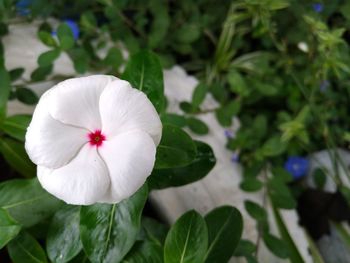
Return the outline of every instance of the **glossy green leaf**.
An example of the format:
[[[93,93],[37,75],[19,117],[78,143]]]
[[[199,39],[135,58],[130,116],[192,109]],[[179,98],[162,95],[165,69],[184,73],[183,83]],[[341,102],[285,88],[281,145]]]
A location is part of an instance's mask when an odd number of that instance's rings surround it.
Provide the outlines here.
[[[261,181],[256,178],[252,176],[248,176],[244,178],[240,185],[240,188],[245,191],[248,192],[252,192],[259,191],[262,187],[263,185]]]
[[[60,46],[63,50],[67,50],[73,47],[74,45],[74,38],[73,33],[71,29],[66,23],[61,23],[63,24],[60,24],[57,30],[57,36],[59,40],[60,44]]]
[[[131,197],[117,204],[112,205],[108,204],[99,204],[81,207],[80,218],[80,234],[84,250],[92,263],[119,263],[132,247],[137,237],[140,227],[142,211],[148,195],[148,191],[146,185],[145,185]]]
[[[189,211],[180,217],[171,228],[168,234],[165,242],[164,251],[164,263],[203,263],[208,244],[208,232],[206,224],[204,220],[201,215],[194,211]]]
[[[215,263],[228,262],[231,257],[232,257],[241,237],[243,228],[243,221],[242,217],[240,213],[236,208],[229,206],[223,206],[215,209],[210,212],[205,216],[205,220],[208,228],[209,243],[209,247],[206,253],[205,262],[210,263]]]
[[[187,122],[185,117],[184,116],[171,113],[161,114],[161,119],[163,124],[169,124],[175,126],[177,126],[181,128],[185,126],[186,126]]]
[[[69,54],[74,65],[74,69],[75,69],[77,73],[84,73],[87,71],[89,64],[89,58],[88,54],[86,50],[82,48],[74,48],[70,50],[69,49]]]
[[[234,100],[225,105],[224,105],[215,112],[216,114],[216,116],[219,122],[222,126],[229,126],[232,124],[232,120],[234,116],[235,116],[239,113],[241,106],[240,101],[238,100]]]
[[[124,73],[122,76],[122,78],[130,82],[133,87],[138,89],[146,94],[156,108],[158,112],[162,111],[164,104],[163,72],[159,61],[156,55],[149,51],[141,51],[131,57],[128,62]]]
[[[286,184],[281,178],[273,177],[269,179],[267,184],[268,188],[268,194],[272,202],[277,208],[292,209],[296,208],[296,201],[291,193],[289,188]]]
[[[153,242],[147,241],[137,241],[134,245],[130,251],[123,260],[122,263],[163,263],[163,247],[158,244]]]
[[[37,179],[17,179],[4,182],[0,184],[0,207],[8,211],[9,213],[14,219],[25,227],[30,227],[47,218],[53,214],[62,204],[62,202],[47,193],[40,185]]]
[[[265,210],[265,209],[258,204],[252,201],[248,200],[247,199],[244,203],[245,208],[249,215],[255,219],[255,220],[262,221],[267,220],[267,214]]]
[[[8,135],[23,142],[24,142],[25,138],[26,130],[31,120],[31,116],[29,115],[15,115],[9,117],[5,119],[1,126],[1,130]]]
[[[0,138],[0,151],[3,156],[5,159],[11,166],[14,170],[21,174],[25,177],[31,177],[35,176],[36,172],[36,169],[34,164],[30,161],[23,144],[10,138]]]
[[[208,133],[209,131],[209,130],[208,126],[204,122],[199,119],[191,117],[187,119],[187,124],[191,131],[195,133],[200,135],[204,135]]]
[[[263,234],[263,239],[265,244],[271,252],[277,256],[278,257],[283,259],[288,258],[289,254],[288,249],[285,244],[284,241],[278,238],[277,237],[266,232],[266,233]]]
[[[21,229],[21,227],[8,213],[5,209],[0,208],[0,249],[1,249],[18,234]]]
[[[252,242],[248,240],[242,239],[241,239],[238,245],[234,254],[234,255],[238,257],[252,255],[256,250],[256,245]]]
[[[157,149],[156,158],[155,168],[160,169],[178,167],[182,167],[187,165],[191,163],[194,159],[196,155],[196,145],[188,134],[181,129],[175,126],[167,125],[163,125],[162,138],[159,145]]]
[[[23,74],[25,70],[23,69],[25,68],[16,68],[9,71],[10,77],[10,78],[12,82],[18,80]]]
[[[73,258],[81,251],[82,247],[80,239],[79,224],[79,220],[80,206],[66,206],[57,211],[53,217],[47,235],[46,250],[49,258],[52,262],[57,263],[62,263],[67,262]]]
[[[247,85],[244,79],[241,74],[236,71],[231,71],[228,76],[228,81],[230,85],[231,91],[237,94],[242,96],[246,96],[250,93],[248,89]]]
[[[10,257],[14,263],[46,263],[47,259],[45,253],[43,249],[40,245],[31,235],[26,232],[21,232],[17,237],[8,244],[8,250]]]
[[[38,57],[38,63],[40,67],[45,67],[50,65],[54,63],[54,61],[58,58],[60,54],[60,50],[58,49],[52,49],[54,50],[50,50],[43,53]]]
[[[160,189],[175,186],[180,186],[188,184],[196,181],[201,179],[207,175],[215,165],[216,161],[213,151],[210,146],[202,142],[196,141],[195,142],[197,149],[197,153],[195,158],[192,163],[184,167],[164,169],[155,169],[152,173],[148,180],[150,187],[154,189]]]
[[[46,45],[50,47],[56,47],[57,45],[56,41],[49,32],[43,31],[39,31],[38,34],[39,39]]]
[[[206,84],[200,83],[200,84],[196,86],[195,90],[193,91],[192,98],[192,103],[195,108],[200,106],[200,105],[203,101],[205,98],[206,94],[208,90],[208,88]]]
[[[53,66],[51,65],[43,67],[39,67],[32,72],[31,75],[31,79],[34,81],[41,81],[45,79],[52,71],[53,70]]]
[[[272,136],[274,137],[270,137],[265,143],[262,148],[263,155],[267,157],[271,157],[279,155],[283,153],[286,149],[286,144],[282,142],[280,137],[278,136]]]
[[[38,101],[38,96],[30,89],[23,87],[16,89],[16,96],[18,100],[26,104],[31,105],[36,104]]]
[[[163,245],[164,242],[169,229],[168,228],[167,226],[163,224],[152,218],[147,217],[143,216],[142,219],[142,231],[140,232],[144,233],[140,235],[144,236],[140,239],[145,239],[151,241],[160,245]]]

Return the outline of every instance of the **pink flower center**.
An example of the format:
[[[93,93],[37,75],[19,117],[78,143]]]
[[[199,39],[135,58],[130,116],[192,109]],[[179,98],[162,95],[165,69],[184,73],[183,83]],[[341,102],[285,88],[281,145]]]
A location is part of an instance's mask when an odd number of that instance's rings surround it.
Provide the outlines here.
[[[105,140],[106,138],[104,134],[102,134],[100,130],[95,130],[95,131],[88,134],[89,140],[90,145],[93,146],[100,147]]]

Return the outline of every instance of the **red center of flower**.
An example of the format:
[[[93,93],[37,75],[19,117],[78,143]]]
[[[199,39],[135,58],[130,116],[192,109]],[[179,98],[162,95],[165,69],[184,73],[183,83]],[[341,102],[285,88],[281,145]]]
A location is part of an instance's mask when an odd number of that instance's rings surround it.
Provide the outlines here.
[[[105,135],[102,134],[100,130],[96,130],[96,131],[89,133],[88,136],[90,140],[89,141],[90,145],[93,146],[100,147],[105,139],[106,139]]]

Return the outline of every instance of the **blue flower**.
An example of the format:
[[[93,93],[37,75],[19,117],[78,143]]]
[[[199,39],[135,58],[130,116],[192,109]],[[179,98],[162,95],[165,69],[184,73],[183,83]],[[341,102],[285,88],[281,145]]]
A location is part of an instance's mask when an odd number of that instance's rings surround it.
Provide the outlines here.
[[[22,16],[26,16],[30,14],[30,12],[29,8],[33,1],[34,0],[20,0],[16,2],[16,5],[17,13]]]
[[[315,12],[320,13],[323,11],[324,7],[325,6],[321,3],[313,3],[312,6]]]
[[[78,39],[80,34],[80,30],[78,25],[75,21],[70,19],[67,19],[63,21],[68,25],[71,30],[73,34],[74,40],[77,40]],[[52,33],[53,36],[56,36],[58,32],[54,31]]]
[[[231,130],[225,129],[224,133],[227,138],[233,138],[234,136],[234,132]]]
[[[301,178],[306,175],[309,165],[309,161],[302,157],[292,156],[288,158],[284,165],[285,170],[286,170],[291,174],[294,179],[298,179]]]
[[[239,154],[237,153],[233,153],[231,157],[231,162],[235,163],[239,162]]]
[[[327,80],[323,80],[320,84],[320,90],[321,92],[325,92],[330,84],[331,83]]]

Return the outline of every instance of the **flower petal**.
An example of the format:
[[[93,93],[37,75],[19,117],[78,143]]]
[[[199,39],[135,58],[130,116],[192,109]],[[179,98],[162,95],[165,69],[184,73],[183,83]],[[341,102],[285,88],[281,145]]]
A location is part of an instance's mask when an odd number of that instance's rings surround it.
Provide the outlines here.
[[[66,125],[52,118],[48,112],[48,108],[52,100],[50,99],[52,94],[50,90],[43,94],[34,112],[32,120],[27,130],[25,146],[27,152],[30,158],[35,164],[51,168],[57,168],[66,164],[77,154],[80,149],[88,140],[87,134],[88,130]]]
[[[89,205],[98,202],[106,192],[110,184],[107,167],[99,155],[95,147],[85,144],[76,157],[68,164],[58,169],[49,169],[38,165],[38,178],[42,186],[50,193],[69,204],[82,205]]]
[[[69,79],[62,82],[55,86],[52,91],[53,95],[55,98],[50,106],[49,111],[53,118],[58,120],[64,123],[89,129],[91,131],[101,129],[101,122],[99,110],[99,98],[105,87],[116,77],[104,75],[95,75],[91,76]]]
[[[102,158],[105,162],[108,168],[111,182],[110,192],[106,194],[103,201],[109,203],[115,203],[129,197],[139,189],[145,182],[147,178],[151,173],[155,162],[156,147],[151,137],[146,133],[142,131],[134,131],[121,134],[109,141],[105,141],[103,145],[98,150]]]
[[[135,130],[141,130],[149,134],[153,139],[155,144],[158,145],[161,138],[162,126],[160,119],[154,107],[145,94],[136,89],[133,89],[127,81],[116,79],[107,86],[100,97],[100,110],[102,122],[102,131],[106,134],[107,138],[112,137],[124,132]]]

